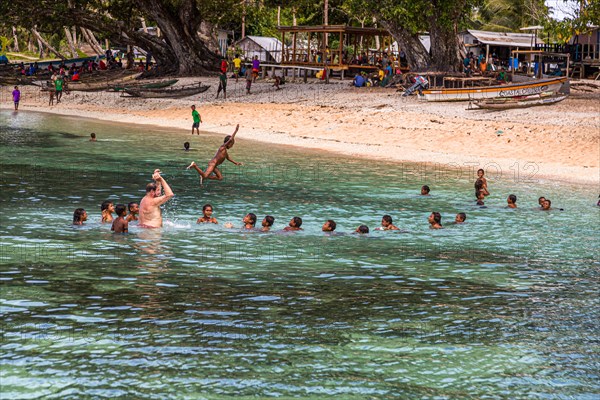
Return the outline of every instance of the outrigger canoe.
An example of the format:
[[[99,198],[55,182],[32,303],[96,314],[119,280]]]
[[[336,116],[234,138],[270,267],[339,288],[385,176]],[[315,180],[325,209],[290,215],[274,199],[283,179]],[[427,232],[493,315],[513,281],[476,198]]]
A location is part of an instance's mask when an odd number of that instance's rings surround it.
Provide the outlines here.
[[[497,110],[495,111],[519,108],[526,108],[536,106],[555,104],[567,98],[568,94],[543,94],[528,96],[517,98],[503,98],[485,99],[479,100],[474,103],[476,107],[489,110]]]
[[[511,98],[534,95],[549,92],[558,92],[564,85],[568,85],[568,77],[556,77],[558,78],[534,80],[527,82],[515,83],[506,85],[502,85],[481,87],[457,88],[448,88],[423,90],[423,97],[428,101],[432,102],[455,101],[463,101],[498,98]]]

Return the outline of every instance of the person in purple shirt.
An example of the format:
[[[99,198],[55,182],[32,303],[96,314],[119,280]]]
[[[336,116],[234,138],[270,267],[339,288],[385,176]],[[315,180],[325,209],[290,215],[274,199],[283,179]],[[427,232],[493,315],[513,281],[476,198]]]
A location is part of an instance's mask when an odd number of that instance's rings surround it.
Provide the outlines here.
[[[252,69],[253,81],[254,83],[257,77],[258,77],[260,65],[260,61],[258,60],[258,56],[255,56],[252,62]]]
[[[19,103],[21,95],[21,93],[16,85],[12,93],[15,110],[18,110]]]

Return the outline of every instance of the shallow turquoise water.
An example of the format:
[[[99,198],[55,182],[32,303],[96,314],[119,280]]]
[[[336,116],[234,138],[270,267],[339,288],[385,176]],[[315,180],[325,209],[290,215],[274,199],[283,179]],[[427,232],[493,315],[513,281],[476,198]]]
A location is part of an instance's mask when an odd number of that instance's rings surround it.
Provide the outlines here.
[[[412,164],[374,162],[246,141],[243,126],[231,155],[245,167],[224,166],[225,180],[199,187],[197,173],[184,170],[192,159],[204,166],[222,140],[222,135],[190,136],[186,133],[31,113],[1,111],[0,118],[1,193],[0,246],[0,310],[2,325],[0,380],[2,398],[54,398],[115,397],[172,398],[245,396],[252,397],[375,398],[594,398],[600,393],[598,332],[599,208],[594,206],[598,188],[540,181],[521,164],[518,180],[512,170],[489,174],[491,196],[485,209],[473,207],[472,172]],[[165,229],[145,232],[132,227],[130,235],[116,236],[99,223],[101,202],[106,199],[125,203],[140,199],[154,167],[162,170],[177,196],[164,207]],[[275,215],[275,230],[283,228],[294,214],[303,217],[305,231],[295,234],[242,232],[221,227],[225,221],[239,225],[247,212]],[[364,238],[354,235],[324,236],[319,230],[325,219],[335,218],[339,231],[349,233],[361,223],[375,229],[384,214],[390,214],[403,232],[375,232]],[[439,210],[446,224],[461,210],[468,214],[467,224],[434,231],[428,230],[427,215]],[[220,226],[195,225],[205,202],[213,204]],[[534,210],[539,195],[546,195],[566,211],[545,213]],[[84,207],[90,216],[86,227],[77,230],[68,225],[76,207]],[[518,194],[519,210],[504,209],[507,194]],[[432,186],[432,198],[416,196],[422,183]],[[193,152],[181,151],[183,141],[191,140]],[[91,130],[99,135],[99,143],[87,142]]]

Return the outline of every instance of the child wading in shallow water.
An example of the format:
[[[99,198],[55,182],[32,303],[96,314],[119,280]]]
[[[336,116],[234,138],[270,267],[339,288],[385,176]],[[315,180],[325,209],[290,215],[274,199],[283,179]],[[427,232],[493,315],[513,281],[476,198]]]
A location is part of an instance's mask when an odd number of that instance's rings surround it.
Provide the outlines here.
[[[428,220],[431,229],[442,229],[443,227],[441,224],[441,214],[437,212],[432,212],[429,217]]]
[[[489,196],[490,194],[488,190],[487,181],[484,175],[485,173],[483,169],[479,169],[477,172],[478,180],[477,178],[476,184],[477,182],[477,181],[481,180],[482,184],[481,190],[483,191],[483,195],[485,196]]]
[[[265,232],[270,230],[274,223],[275,219],[273,216],[268,215],[263,219],[262,223],[262,227],[261,231],[263,231]]]
[[[290,221],[288,226],[283,229],[285,231],[296,231],[303,230],[301,227],[302,223],[302,219],[300,217],[294,216]]]
[[[127,211],[126,206],[122,204],[118,204],[115,209],[115,211],[118,217],[113,221],[111,229],[114,233],[128,233],[128,222],[126,219]]]
[[[211,204],[205,204],[203,207],[203,216],[199,218],[198,218],[197,222],[198,224],[203,223],[209,223],[218,224],[218,222],[216,218],[212,217],[213,212],[213,208]]]
[[[139,208],[139,204],[135,202],[129,202],[128,207],[129,213],[127,217],[127,222],[137,221],[138,220]]]
[[[244,225],[243,228],[244,229],[250,230],[255,229],[255,225],[257,220],[257,216],[253,213],[248,213],[243,219],[242,221]]]
[[[115,208],[113,202],[108,200],[104,201],[101,205],[101,223],[108,223],[113,221],[113,218],[112,213],[115,212]]]
[[[87,213],[84,208],[79,208],[74,211],[73,218],[73,225],[83,225],[83,224],[87,219]]]

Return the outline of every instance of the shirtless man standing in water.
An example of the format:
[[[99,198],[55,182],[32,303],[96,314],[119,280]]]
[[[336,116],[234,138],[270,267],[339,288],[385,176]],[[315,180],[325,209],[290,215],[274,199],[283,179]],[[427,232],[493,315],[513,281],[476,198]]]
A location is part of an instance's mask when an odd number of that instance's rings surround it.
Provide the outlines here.
[[[146,187],[146,194],[139,204],[139,222],[138,226],[144,228],[158,228],[162,227],[162,218],[160,206],[170,200],[174,195],[170,187],[165,180],[160,174],[160,170],[156,169],[154,172],[152,177],[155,182],[149,183]],[[162,190],[164,187],[164,194],[162,194]]]
[[[235,142],[235,136],[239,128],[239,124],[238,124],[233,134],[225,137],[224,144],[220,146],[212,160],[208,164],[206,170],[202,171],[193,161],[186,169],[194,168],[200,176],[201,184],[202,184],[203,179],[209,179],[222,180],[223,178],[222,174],[217,167],[227,160],[239,166],[244,164],[236,162],[229,157],[227,150],[233,146]]]

